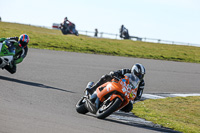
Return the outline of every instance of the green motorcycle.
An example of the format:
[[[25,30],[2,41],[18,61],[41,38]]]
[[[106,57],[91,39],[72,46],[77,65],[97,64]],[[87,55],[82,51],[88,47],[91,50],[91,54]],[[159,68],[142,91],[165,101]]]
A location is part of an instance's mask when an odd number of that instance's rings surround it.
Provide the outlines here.
[[[9,41],[5,40],[5,41],[2,42],[4,43],[0,43],[0,68],[4,68],[5,66],[10,64],[13,60],[13,56],[15,55],[15,46],[11,43]]]

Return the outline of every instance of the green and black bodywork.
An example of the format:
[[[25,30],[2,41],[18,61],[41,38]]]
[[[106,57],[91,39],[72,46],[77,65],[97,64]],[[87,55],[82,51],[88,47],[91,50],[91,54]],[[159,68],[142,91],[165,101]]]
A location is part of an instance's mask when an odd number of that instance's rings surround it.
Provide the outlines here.
[[[7,63],[4,67],[2,64],[3,67],[1,68],[5,68],[7,70],[11,73],[12,73],[12,74],[16,72],[16,64],[17,64],[21,63],[26,56],[26,55],[28,51],[28,47],[26,46],[25,48],[21,47],[20,46],[18,42],[18,37],[13,37],[11,38],[0,38],[1,47],[0,50],[0,57],[2,58],[6,56],[11,56],[13,57],[12,61],[8,62]],[[7,60],[6,57],[5,60]],[[1,61],[0,63],[1,65]]]

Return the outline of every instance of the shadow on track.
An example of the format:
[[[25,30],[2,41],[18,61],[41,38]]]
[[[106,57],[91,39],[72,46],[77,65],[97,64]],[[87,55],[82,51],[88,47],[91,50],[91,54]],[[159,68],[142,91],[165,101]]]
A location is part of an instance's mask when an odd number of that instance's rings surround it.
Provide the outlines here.
[[[172,129],[161,127],[162,128],[158,127],[150,127],[146,125],[135,123],[127,123],[122,121],[106,118],[108,119],[103,119],[106,121],[113,122],[126,125],[130,126],[139,127],[137,128],[142,128],[154,131],[162,132],[167,133],[180,133],[182,132],[172,130]]]
[[[153,127],[143,124],[135,122],[119,121],[121,120],[113,119],[112,117],[108,117],[105,119],[97,119],[96,116],[92,114],[88,113],[84,115],[89,116],[95,118],[98,120],[110,122],[121,124],[129,126],[133,126],[139,128],[141,128],[154,131],[165,133],[182,133],[182,132],[171,130],[173,129],[162,127]],[[133,114],[129,115],[129,114],[124,113],[125,117],[126,116],[132,117],[139,118]]]
[[[75,93],[75,92],[62,89],[54,87],[53,87],[46,85],[38,83],[31,82],[29,81],[25,81],[21,80],[8,77],[0,76],[0,79],[8,81],[10,81],[18,83],[27,85],[32,86],[44,88],[56,90],[67,92],[71,93]]]

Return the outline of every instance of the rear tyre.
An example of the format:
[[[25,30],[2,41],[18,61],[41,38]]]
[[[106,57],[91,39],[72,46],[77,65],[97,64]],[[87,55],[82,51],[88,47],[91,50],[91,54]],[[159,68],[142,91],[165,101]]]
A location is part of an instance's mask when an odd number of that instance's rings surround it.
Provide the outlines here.
[[[75,35],[78,36],[79,36],[79,34],[77,30],[76,29]]]
[[[85,104],[84,98],[82,98],[77,102],[76,107],[76,111],[81,114],[84,114],[88,113],[88,110],[86,109],[84,104]]]
[[[114,112],[118,109],[122,102],[120,98],[118,98],[114,99],[114,100],[109,102],[108,104],[107,101],[105,105],[104,103],[98,110],[96,114],[97,116],[97,118],[102,119],[106,118],[108,116]]]

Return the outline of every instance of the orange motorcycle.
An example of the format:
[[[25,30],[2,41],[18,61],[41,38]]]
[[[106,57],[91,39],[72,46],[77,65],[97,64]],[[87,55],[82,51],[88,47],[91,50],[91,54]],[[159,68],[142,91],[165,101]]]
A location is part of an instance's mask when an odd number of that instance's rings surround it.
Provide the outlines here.
[[[89,112],[95,114],[96,114],[97,118],[102,119],[106,118],[108,116],[114,112],[121,109],[126,106],[129,102],[130,100],[134,100],[137,94],[137,85],[134,86],[134,85],[131,74],[127,74],[124,78],[120,79],[116,77],[112,77],[114,78],[109,82],[107,82],[97,88],[97,89],[93,94],[89,94],[86,90],[85,92],[85,96],[84,96],[77,102],[76,106],[76,110],[78,113],[85,114]],[[93,82],[89,82],[86,88],[88,88],[92,86],[93,84]]]

